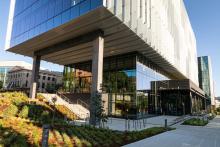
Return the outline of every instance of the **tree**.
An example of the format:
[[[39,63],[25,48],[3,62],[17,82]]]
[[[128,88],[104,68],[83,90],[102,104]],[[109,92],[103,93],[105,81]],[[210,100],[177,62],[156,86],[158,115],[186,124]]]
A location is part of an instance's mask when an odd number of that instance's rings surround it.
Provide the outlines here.
[[[97,125],[101,126],[101,123],[104,127],[104,122],[107,122],[108,117],[107,116],[105,113],[104,107],[103,105],[101,93],[97,92],[96,91],[96,95],[95,93],[93,97],[92,95],[92,103],[91,107],[92,107],[90,114],[90,117],[93,117],[90,119],[92,119],[90,123],[93,125]],[[94,116],[91,116],[92,115]]]
[[[3,83],[4,82],[0,81],[0,89],[4,88],[3,87]]]

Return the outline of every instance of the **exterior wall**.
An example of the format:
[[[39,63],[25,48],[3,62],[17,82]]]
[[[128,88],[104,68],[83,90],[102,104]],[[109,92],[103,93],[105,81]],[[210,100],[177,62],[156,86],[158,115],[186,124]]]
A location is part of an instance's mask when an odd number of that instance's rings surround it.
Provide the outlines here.
[[[164,58],[168,61],[182,73],[188,78],[198,85],[198,79],[196,41],[186,10],[184,4],[182,0],[132,0],[103,0],[104,6],[108,9],[114,14],[130,28],[134,32],[156,51]]]
[[[204,57],[199,57],[198,60],[199,80],[199,85],[201,89],[203,89],[206,94],[211,100],[211,105],[215,105],[214,87],[213,83],[214,84],[212,75],[212,71],[211,58],[208,56],[202,56]]]
[[[31,84],[31,74],[32,74],[31,70],[21,69],[23,70],[14,71],[10,71],[8,75],[9,85],[9,89],[18,88],[30,88]],[[41,92],[46,92],[46,88],[48,84],[62,84],[62,75],[60,74],[56,74],[40,71],[38,82],[38,91]]]
[[[102,5],[102,0],[12,0],[11,3],[10,12],[11,16],[9,20],[8,29],[7,42],[6,49],[14,46],[27,40],[37,36],[52,29],[57,27],[74,19]]]

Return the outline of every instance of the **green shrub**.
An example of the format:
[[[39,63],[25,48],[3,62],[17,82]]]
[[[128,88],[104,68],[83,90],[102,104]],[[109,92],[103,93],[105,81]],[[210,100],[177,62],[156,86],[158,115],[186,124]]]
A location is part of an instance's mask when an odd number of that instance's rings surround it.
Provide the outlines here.
[[[3,115],[6,117],[15,116],[16,115],[18,111],[18,107],[12,104],[3,112]]]
[[[44,123],[50,123],[52,118],[51,119],[49,111],[45,110],[41,113],[40,118],[41,122]]]
[[[25,106],[22,107],[22,109],[18,115],[19,117],[24,118],[28,118],[29,108],[29,107],[25,105]]]
[[[192,118],[183,122],[183,125],[187,125],[198,126],[204,126],[208,124],[208,121],[199,119],[200,118]]]

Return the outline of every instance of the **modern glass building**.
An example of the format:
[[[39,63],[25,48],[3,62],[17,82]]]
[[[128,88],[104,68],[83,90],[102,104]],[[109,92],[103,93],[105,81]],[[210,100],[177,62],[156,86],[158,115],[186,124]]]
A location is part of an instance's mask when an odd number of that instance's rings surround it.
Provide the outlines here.
[[[207,97],[211,100],[211,104],[214,105],[215,105],[214,103],[215,99],[213,86],[214,82],[213,84],[212,69],[211,59],[210,56],[201,56],[203,57],[198,57],[198,63],[199,79],[199,87],[205,92]]]
[[[152,81],[167,80],[178,79],[176,80],[189,79],[198,86],[198,70],[197,58],[196,41],[184,4],[183,0],[165,0],[161,1],[155,0],[72,0],[11,0],[10,16],[9,20],[6,46],[6,50],[27,56],[33,57],[33,73],[31,93],[30,97],[35,98],[36,92],[37,76],[39,72],[40,60],[44,60],[65,66],[64,75],[66,75],[65,86],[67,90],[76,93],[90,93],[93,95],[98,91],[102,91],[109,94],[108,98],[110,114],[115,115],[134,114],[136,115],[148,113],[148,100],[150,87]],[[93,112],[93,106],[91,106],[91,112]]]

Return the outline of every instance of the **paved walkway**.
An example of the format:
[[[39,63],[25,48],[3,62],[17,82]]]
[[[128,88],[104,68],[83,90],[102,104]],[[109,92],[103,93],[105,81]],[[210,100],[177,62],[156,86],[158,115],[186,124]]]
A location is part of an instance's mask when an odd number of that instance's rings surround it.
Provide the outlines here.
[[[138,147],[136,146],[143,147],[220,147],[220,116],[217,116],[214,120],[210,121],[210,123],[206,126],[202,127],[192,126],[186,126],[178,124],[174,126],[178,129],[171,131],[154,136],[128,145],[125,146],[128,147]]]
[[[156,127],[164,126],[165,124],[165,119],[167,119],[167,124],[170,125],[174,123],[175,123],[176,119],[177,121],[179,117],[175,116],[155,116],[157,117],[152,117],[144,119],[134,120],[126,121],[125,119],[113,118],[109,118],[109,119],[106,125],[109,128],[113,130],[125,131],[126,130],[132,131],[135,130],[142,130],[147,128]]]

